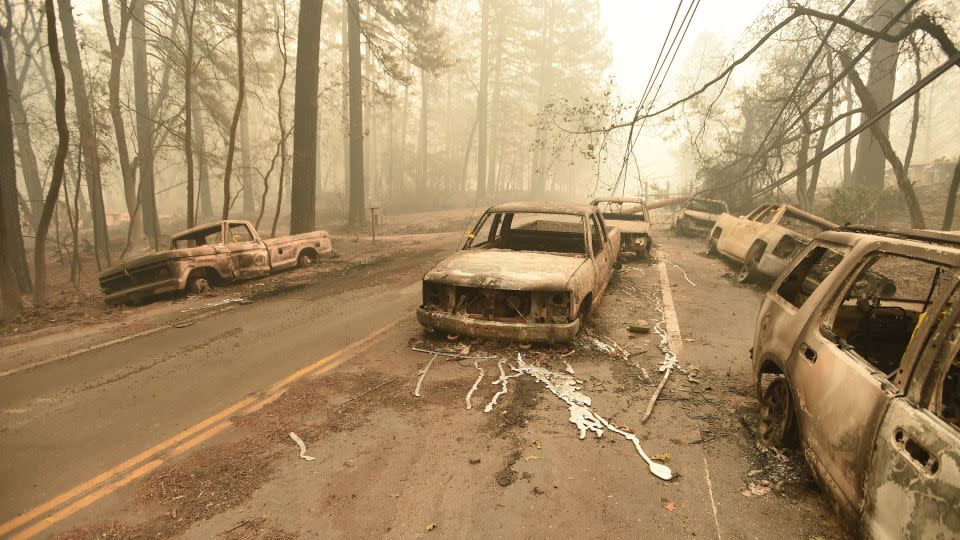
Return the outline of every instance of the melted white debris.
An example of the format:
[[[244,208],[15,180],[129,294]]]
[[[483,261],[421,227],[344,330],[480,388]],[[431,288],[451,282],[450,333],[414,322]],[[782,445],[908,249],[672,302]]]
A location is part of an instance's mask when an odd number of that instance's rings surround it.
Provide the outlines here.
[[[569,363],[569,362],[564,361],[565,365],[565,372],[572,375],[575,374],[574,370],[570,364]]]
[[[479,385],[483,378],[485,374],[485,370],[479,367],[478,363],[475,361],[473,364],[475,368],[480,372],[477,378],[471,388],[468,392],[465,399],[466,403],[466,409],[472,409],[472,401],[471,401],[473,393],[478,389]]]
[[[437,358],[437,354],[433,354],[430,359],[422,370],[420,370],[418,379],[414,393],[414,396],[421,397],[421,387],[424,379],[427,372],[430,368],[433,362]]]
[[[686,273],[683,268],[674,263],[671,263],[674,267],[678,269],[682,274],[684,279],[693,286],[696,287],[696,284],[689,279]]]
[[[633,443],[637,451],[648,465],[652,474],[664,480],[670,480],[673,472],[665,465],[653,462],[643,450],[636,435],[622,430],[594,412],[591,408],[591,398],[581,392],[582,383],[573,377],[568,375],[552,372],[544,368],[526,364],[518,352],[518,365],[513,370],[519,373],[530,375],[543,384],[556,396],[568,404],[570,413],[570,422],[576,426],[579,432],[579,438],[584,439],[588,431],[595,433],[597,437],[602,436],[604,429],[617,433]]]
[[[186,313],[204,309],[212,308],[234,303],[242,304],[242,305],[252,303],[249,299],[241,297],[230,297],[217,301],[208,303],[198,306],[196,306],[181,310],[181,313]]]
[[[298,445],[299,449],[299,457],[307,461],[312,461],[317,458],[307,455],[306,454],[306,448],[305,444],[301,438],[294,432],[290,432],[289,435],[292,440]]]
[[[511,375],[507,375],[503,367],[505,362],[502,360],[498,360],[498,368],[500,372],[500,377],[491,383],[495,385],[500,383],[501,389],[494,395],[489,403],[485,407],[483,412],[487,413],[491,412],[496,405],[499,397],[508,391],[507,383],[510,378],[519,377],[521,373]]]

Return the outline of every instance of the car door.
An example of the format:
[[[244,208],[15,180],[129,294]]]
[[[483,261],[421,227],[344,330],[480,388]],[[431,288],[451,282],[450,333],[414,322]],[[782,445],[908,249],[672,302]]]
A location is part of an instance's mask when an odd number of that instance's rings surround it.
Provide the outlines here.
[[[270,268],[265,245],[254,235],[246,223],[227,223],[226,230],[226,246],[229,251],[235,277],[242,279],[269,274]]]
[[[596,278],[593,290],[594,292],[594,303],[597,303],[603,293],[612,273],[612,262],[610,258],[612,255],[612,251],[609,247],[609,241],[595,214],[591,214],[587,219],[587,225],[589,233],[591,257],[596,273]]]
[[[921,348],[916,369],[912,370],[906,395],[893,400],[884,416],[876,436],[875,448],[866,479],[864,512],[862,524],[867,536],[875,538],[953,538],[960,536],[960,515],[956,509],[960,497],[960,341],[960,291],[955,277],[952,285],[953,293],[941,295],[947,298],[946,303],[938,302],[930,312],[942,314],[924,321],[913,338]]]
[[[787,362],[786,373],[793,394],[801,442],[807,462],[848,518],[857,517],[863,493],[863,475],[883,410],[900,390],[887,380],[884,374],[869,364],[835,334],[834,327],[837,323],[838,311],[844,305],[850,288],[867,265],[861,262],[842,275],[843,282],[832,288],[804,326]]]
[[[767,214],[773,206],[768,205],[764,205],[759,207],[746,216],[738,216],[734,225],[729,231],[725,231],[718,242],[718,249],[726,255],[737,259],[742,260],[745,254],[746,248],[742,247],[745,242],[743,237],[748,236],[755,220]]]
[[[738,224],[735,246],[731,249],[731,255],[738,260],[744,261],[750,248],[758,237],[762,229],[777,221],[783,212],[783,208],[778,206],[772,205],[750,219],[740,221]]]

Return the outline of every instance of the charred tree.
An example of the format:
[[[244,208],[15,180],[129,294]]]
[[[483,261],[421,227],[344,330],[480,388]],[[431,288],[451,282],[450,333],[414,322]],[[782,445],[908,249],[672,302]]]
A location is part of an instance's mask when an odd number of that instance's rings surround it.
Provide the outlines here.
[[[890,115],[886,115],[874,124],[877,129],[872,128],[857,136],[856,157],[851,177],[852,185],[861,186],[878,191],[884,188],[885,157],[884,151],[878,137],[889,138]],[[877,107],[883,107],[893,99],[899,48],[899,43],[879,40],[870,53],[870,66],[866,87],[874,98]],[[904,7],[904,0],[874,0],[870,10],[874,13],[867,25],[874,29],[879,29]],[[863,120],[871,117],[865,113],[861,116]]]
[[[319,70],[319,50],[323,5],[323,0],[301,0],[298,29],[295,86],[292,176],[290,233],[295,234],[312,231],[316,228],[317,127]]]
[[[240,122],[240,133],[241,163],[240,178],[243,191],[242,196],[244,214],[249,215],[255,211],[254,202],[255,195],[252,178],[252,172],[251,159],[252,149],[249,131],[249,107],[243,107]]]
[[[5,82],[9,99],[8,103],[12,117],[14,135],[16,139],[17,151],[27,193],[30,224],[35,228],[41,212],[43,195],[43,188],[37,159],[33,147],[33,141],[29,124],[23,104],[23,88],[28,72],[29,62],[24,65],[22,70],[18,70],[12,41],[13,21],[13,8],[9,0],[5,0],[4,4],[7,12],[7,24],[0,28],[5,64]],[[35,31],[30,41],[25,44],[27,50],[32,50],[37,46],[41,31]],[[28,2],[25,9],[33,9]],[[26,269],[25,257],[22,268]]]
[[[71,79],[81,148],[84,155],[84,170],[94,234],[94,244],[97,266],[101,268],[111,265],[108,234],[102,190],[101,171],[99,153],[99,143],[95,125],[93,109],[87,92],[82,60],[70,0],[58,0],[63,41]]]
[[[480,76],[478,94],[478,126],[479,130],[477,152],[478,167],[477,186],[477,198],[484,198],[486,190],[487,166],[487,140],[488,134],[487,119],[489,67],[489,18],[490,0],[481,0],[481,33]]]
[[[193,136],[195,140],[196,157],[198,169],[197,188],[198,192],[197,197],[197,211],[199,217],[208,218],[215,216],[212,206],[212,198],[210,188],[208,158],[205,146],[205,135],[203,119],[203,111],[196,107],[193,107],[192,114],[193,132]]]
[[[237,0],[235,32],[237,53],[237,98],[229,130],[229,136],[224,170],[222,219],[228,219],[232,203],[231,196],[231,178],[236,145],[237,130],[244,103],[245,93],[243,24],[243,0]]]
[[[359,3],[355,0],[347,0],[348,12],[348,35],[349,101],[350,173],[349,200],[349,211],[348,224],[352,227],[359,227],[365,223],[364,192],[363,145],[362,90],[362,75],[360,41],[361,35]]]
[[[145,7],[147,0],[133,0],[131,7],[133,13],[131,30],[134,78],[134,96],[137,126],[137,136],[139,183],[137,190],[139,200],[137,205],[140,210],[144,233],[151,241],[155,250],[159,249],[158,241],[159,229],[158,218],[156,210],[153,137],[154,125],[148,85],[148,62],[145,21],[146,13]],[[131,214],[131,219],[135,218],[135,214]]]
[[[65,164],[69,143],[69,134],[66,117],[66,97],[65,78],[60,57],[56,23],[56,14],[53,0],[45,0],[45,10],[47,21],[47,42],[55,83],[55,112],[58,141],[50,183],[38,225],[34,249],[35,283],[33,291],[33,306],[41,306],[46,304],[46,238],[55,210],[64,175]]]
[[[181,9],[186,37],[186,48],[184,56],[184,150],[187,171],[186,202],[186,225],[188,229],[195,225],[195,189],[192,122],[193,118],[193,101],[194,25],[196,10],[196,0],[193,0],[189,12],[186,5],[186,0],[181,0]]]
[[[415,189],[416,196],[420,197],[426,192],[427,184],[428,162],[428,119],[429,97],[428,72],[421,68],[421,100],[418,142],[418,171]]]
[[[960,188],[960,156],[955,166],[952,179],[950,184],[942,226],[941,230],[951,230],[953,226],[957,195]]]
[[[15,315],[22,310],[21,292],[30,292],[29,274],[26,269],[25,254],[20,224],[20,213],[18,208],[17,185],[13,140],[13,123],[10,105],[11,98],[7,85],[7,77],[0,76],[0,318]],[[3,48],[5,44],[0,41],[0,71],[4,70]],[[20,275],[26,271],[25,277]]]

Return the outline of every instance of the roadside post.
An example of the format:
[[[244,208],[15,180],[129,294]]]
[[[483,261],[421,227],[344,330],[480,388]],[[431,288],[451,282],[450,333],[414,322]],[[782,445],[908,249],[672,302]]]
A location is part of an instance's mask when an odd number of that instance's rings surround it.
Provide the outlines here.
[[[374,243],[376,239],[376,226],[378,215],[378,211],[381,207],[380,202],[376,201],[370,201],[368,204],[368,208],[370,212],[371,216],[371,238]]]

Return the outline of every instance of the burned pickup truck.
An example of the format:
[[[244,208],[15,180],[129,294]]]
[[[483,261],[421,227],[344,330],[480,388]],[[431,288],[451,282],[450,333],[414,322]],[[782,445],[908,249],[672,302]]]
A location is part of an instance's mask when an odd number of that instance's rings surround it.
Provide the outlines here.
[[[621,239],[621,253],[632,252],[638,257],[648,258],[652,247],[653,242],[651,231],[650,215],[644,200],[639,198],[613,197],[599,197],[592,200],[591,205],[600,208],[604,219],[620,231]]]
[[[460,335],[532,342],[567,342],[576,335],[584,319],[599,302],[611,278],[620,248],[620,232],[614,227],[607,227],[599,211],[593,206],[553,203],[512,203],[495,206],[487,210],[468,234],[462,248],[438,264],[423,276],[423,303],[417,311],[417,319],[424,327]]]
[[[746,216],[737,217],[725,212],[717,220],[707,240],[707,252],[712,255],[721,255],[740,263],[741,267],[736,276],[738,283],[749,283],[763,278],[774,279],[787,266],[794,254],[798,252],[816,235],[826,230],[837,228],[836,224],[787,204],[761,205]]]
[[[867,538],[960,538],[960,369],[960,234],[929,231],[878,229],[859,226],[820,233],[790,264],[762,299],[751,354],[760,403],[759,439],[771,447],[800,445],[809,467],[849,522]]]
[[[312,264],[321,256],[332,252],[331,239],[325,230],[263,240],[249,221],[226,220],[198,226],[175,234],[171,240],[170,249],[128,259],[100,274],[99,279],[107,303],[136,303],[161,294],[182,291],[197,293],[205,291],[211,286],[238,280],[263,276],[282,269]]]

